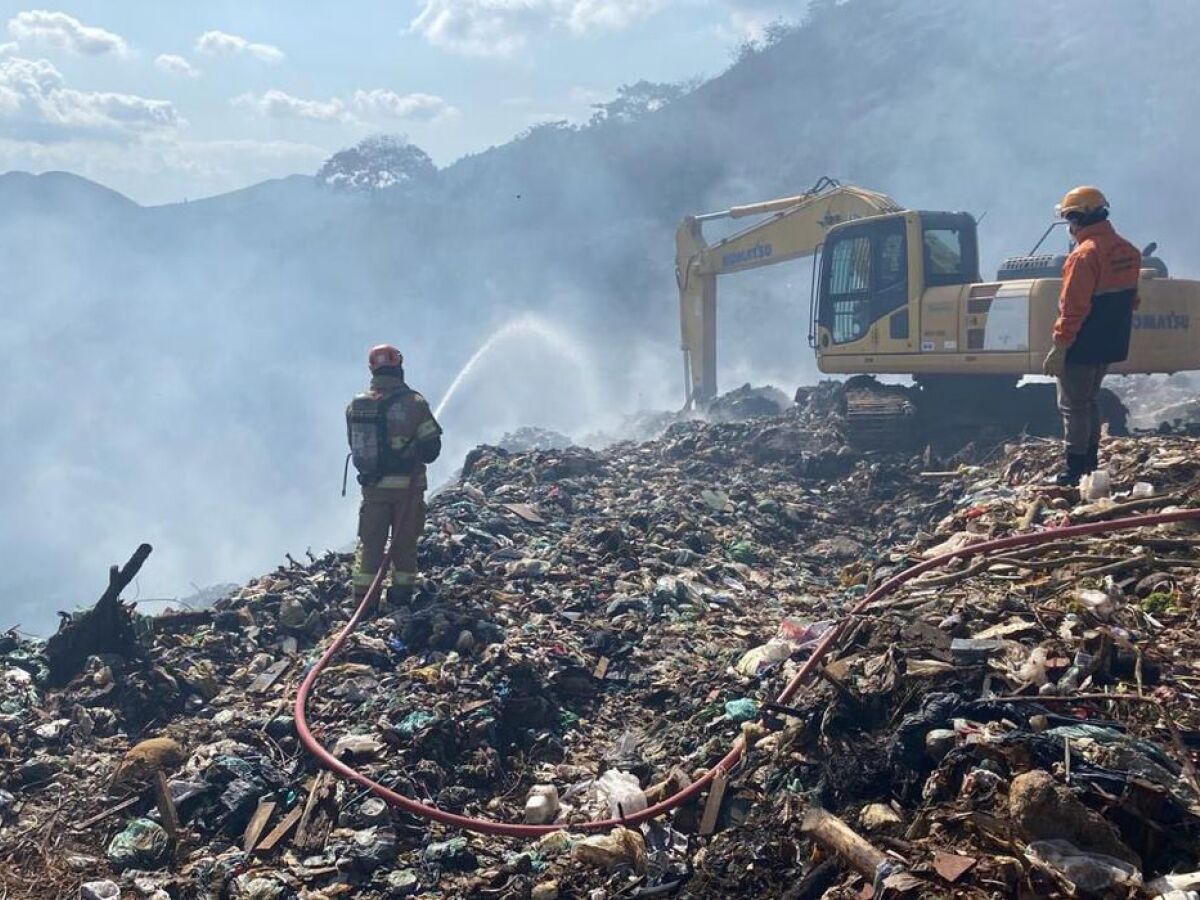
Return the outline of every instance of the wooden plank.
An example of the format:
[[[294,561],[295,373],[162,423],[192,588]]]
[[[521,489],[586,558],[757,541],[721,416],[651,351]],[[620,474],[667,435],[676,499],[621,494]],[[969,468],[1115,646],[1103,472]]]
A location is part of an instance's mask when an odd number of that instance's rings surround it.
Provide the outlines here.
[[[266,853],[272,850],[289,834],[299,821],[304,811],[304,806],[297,805],[283,817],[275,827],[253,850],[257,853]]]
[[[854,870],[868,879],[874,879],[879,866],[888,859],[886,855],[860,836],[841,819],[821,808],[815,806],[807,812],[801,826],[801,830],[824,848],[835,853],[849,863]]]
[[[608,670],[610,663],[609,659],[606,657],[601,657],[593,672],[593,677],[599,680],[603,680]]]
[[[257,694],[266,693],[278,680],[291,665],[293,661],[285,658],[274,663],[258,675],[249,688],[250,693]]]
[[[333,818],[331,807],[334,795],[334,780],[331,774],[323,771],[316,777],[304,807],[304,811],[292,843],[301,851],[318,852],[323,848],[329,832],[332,828]]]
[[[73,826],[72,831],[81,832],[102,821],[120,813],[138,804],[142,797],[136,794],[126,798],[115,805]]]
[[[243,850],[248,853],[255,848],[266,826],[277,807],[277,803],[273,801],[260,801],[244,832],[243,843]]]
[[[710,787],[707,800],[701,821],[699,833],[703,836],[710,835],[714,832],[724,795],[727,787],[728,779],[724,773],[718,773],[714,779]]]
[[[157,769],[154,776],[153,785],[157,807],[162,821],[162,826],[167,833],[171,841],[172,847],[176,846],[178,842],[179,821],[176,807],[170,791],[166,776],[161,769]]]

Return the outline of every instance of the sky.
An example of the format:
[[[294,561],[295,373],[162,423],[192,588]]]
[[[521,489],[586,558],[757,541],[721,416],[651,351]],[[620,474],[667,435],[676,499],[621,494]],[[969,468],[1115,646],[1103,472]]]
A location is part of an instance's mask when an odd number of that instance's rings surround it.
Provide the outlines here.
[[[642,80],[671,82],[712,75],[727,67],[742,42],[759,39],[769,22],[801,18],[806,0],[404,0],[318,4],[217,0],[186,4],[123,0],[80,0],[43,8],[0,1],[0,170],[68,171],[88,177],[145,204],[173,202],[230,191],[271,177],[314,172],[326,157],[372,133],[402,134],[428,152],[439,166],[506,141],[532,125],[551,120],[585,121],[594,104],[614,97],[618,86]]]

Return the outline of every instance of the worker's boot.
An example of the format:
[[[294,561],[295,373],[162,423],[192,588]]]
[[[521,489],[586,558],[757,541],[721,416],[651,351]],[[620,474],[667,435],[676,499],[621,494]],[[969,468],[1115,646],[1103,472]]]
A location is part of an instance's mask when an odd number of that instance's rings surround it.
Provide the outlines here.
[[[1078,485],[1083,475],[1089,471],[1087,468],[1088,454],[1078,454],[1067,452],[1066,457],[1066,470],[1055,477],[1055,484],[1061,487],[1074,487]]]
[[[1099,450],[1098,446],[1089,447],[1089,449],[1085,455],[1085,473],[1090,473],[1096,471],[1099,467],[1099,462],[1098,458]]]

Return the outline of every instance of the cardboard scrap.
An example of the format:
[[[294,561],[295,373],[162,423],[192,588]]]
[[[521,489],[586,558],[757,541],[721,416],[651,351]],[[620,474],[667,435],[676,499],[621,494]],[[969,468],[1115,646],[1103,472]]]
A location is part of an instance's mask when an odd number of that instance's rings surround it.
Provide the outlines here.
[[[523,520],[531,524],[545,524],[546,521],[533,506],[523,503],[505,503],[500,505]]]
[[[933,866],[938,875],[950,883],[954,883],[978,863],[978,859],[940,851],[934,854]]]

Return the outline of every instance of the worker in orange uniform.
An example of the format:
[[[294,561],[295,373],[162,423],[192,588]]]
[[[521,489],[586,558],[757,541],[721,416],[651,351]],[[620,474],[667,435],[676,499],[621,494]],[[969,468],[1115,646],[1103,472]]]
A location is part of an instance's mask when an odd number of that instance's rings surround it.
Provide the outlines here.
[[[352,577],[355,598],[364,596],[383,560],[384,549],[391,534],[391,584],[386,597],[394,605],[410,601],[417,581],[417,544],[424,527],[425,513],[426,465],[436,460],[441,451],[441,430],[424,398],[405,383],[402,354],[392,345],[379,345],[369,350],[368,363],[372,377],[367,391],[353,399],[346,411],[350,450],[362,489],[357,546]]]
[[[1057,207],[1058,214],[1067,221],[1075,246],[1065,262],[1058,314],[1053,330],[1053,346],[1043,363],[1043,374],[1057,378],[1058,402],[1064,425],[1066,467],[1056,480],[1062,486],[1076,486],[1083,475],[1097,469],[1101,428],[1098,400],[1101,384],[1110,364],[1127,359],[1132,331],[1132,314],[1138,303],[1137,289],[1142,256],[1135,246],[1118,235],[1109,221],[1108,201],[1098,188],[1082,185],[1068,192]]]

